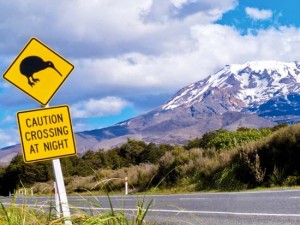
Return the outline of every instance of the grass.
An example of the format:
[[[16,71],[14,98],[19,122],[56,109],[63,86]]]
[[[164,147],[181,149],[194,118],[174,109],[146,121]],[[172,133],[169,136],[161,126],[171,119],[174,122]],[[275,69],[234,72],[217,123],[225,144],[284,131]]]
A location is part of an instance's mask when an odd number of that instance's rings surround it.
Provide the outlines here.
[[[148,204],[144,197],[141,199],[137,198],[137,206],[136,210],[132,213],[126,213],[125,210],[115,210],[109,195],[107,195],[109,202],[110,207],[108,211],[104,211],[102,205],[98,202],[89,202],[93,207],[97,207],[101,210],[103,210],[103,212],[95,214],[91,209],[87,212],[78,210],[72,213],[72,217],[67,219],[72,222],[73,225],[152,225],[157,224],[153,221],[149,222],[146,221],[146,216],[154,200],[151,200]],[[65,225],[65,218],[55,218],[55,212],[52,207],[51,203],[42,207],[38,205],[30,205],[26,203],[26,197],[21,204],[17,204],[17,199],[18,198],[14,197],[9,205],[0,202],[0,224],[3,225]]]
[[[109,202],[109,210],[104,211],[104,208],[95,196],[95,201],[88,200],[83,196],[80,197],[90,205],[90,211],[84,211],[78,210],[72,212],[71,220],[73,225],[154,225],[159,224],[155,221],[147,221],[147,215],[153,203],[153,200],[147,202],[144,194],[144,197],[137,196],[136,203],[136,210],[129,212],[124,209],[115,209],[113,204],[109,195],[107,195]],[[26,203],[26,198],[23,198],[23,202],[21,204],[17,204],[17,198],[14,196],[9,204],[5,204],[0,203],[0,224],[3,225],[64,225],[64,218],[55,219],[55,210],[48,210],[52,207],[51,203],[44,204],[43,208],[36,203],[36,207]],[[182,193],[180,189],[168,190],[155,188],[155,193],[163,194],[177,193]],[[163,224],[176,224],[176,222],[166,218]],[[97,206],[101,212],[96,214],[91,210]],[[270,188],[265,189],[263,188],[251,189],[252,191],[270,190]],[[285,187],[273,187],[271,190],[282,189]],[[150,190],[146,194],[154,194],[154,190]]]
[[[1,202],[0,204],[1,208],[0,209],[0,224],[3,225],[41,225],[45,224],[44,212],[37,209],[29,208],[26,204],[18,205],[12,202],[9,206],[5,207]]]

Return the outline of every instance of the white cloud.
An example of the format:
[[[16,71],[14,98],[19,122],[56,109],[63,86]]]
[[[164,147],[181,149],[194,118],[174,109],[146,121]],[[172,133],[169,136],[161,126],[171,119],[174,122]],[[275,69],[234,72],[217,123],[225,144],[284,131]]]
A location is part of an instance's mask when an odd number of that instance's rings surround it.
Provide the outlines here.
[[[173,20],[192,19],[190,20],[196,19],[202,23],[207,23],[215,21],[221,17],[223,13],[233,8],[237,5],[237,0],[225,0],[221,1],[213,0],[208,1],[198,0],[163,0],[165,1],[157,0],[153,0],[149,6],[142,14],[146,22],[154,22],[165,23],[169,22]]]
[[[7,82],[3,81],[3,83],[1,80],[0,84],[0,88],[3,89],[11,87],[9,86],[11,85]]]
[[[8,115],[4,117],[0,122],[0,124],[5,124],[15,122],[16,118],[14,116]]]
[[[110,96],[102,99],[91,99],[74,104],[71,107],[71,111],[74,118],[79,118],[98,117],[116,114],[119,114],[125,107],[129,105],[130,104],[126,101],[117,97]]]
[[[21,9],[15,5],[18,1],[3,4],[7,7],[0,8],[1,16],[9,23],[3,23],[0,30],[11,38],[20,37],[25,38],[25,25],[33,23],[26,30],[27,34],[38,32],[50,46],[57,50],[75,65],[75,69],[53,100],[60,99],[72,104],[76,102],[102,98],[109,96],[117,96],[125,98],[129,95],[171,93],[186,85],[201,79],[214,72],[226,64],[244,62],[248,60],[261,59],[296,60],[300,57],[298,52],[290,50],[298,46],[298,29],[290,27],[277,29],[259,30],[256,36],[249,34],[243,36],[234,28],[211,23],[225,12],[236,6],[237,2],[232,0],[222,1],[217,0],[207,1],[200,1],[180,0],[166,1],[168,5],[173,4],[179,11],[190,4],[198,4],[199,12],[195,14],[190,14],[186,10],[187,17],[180,19],[169,18],[165,23],[144,23],[142,19],[142,13],[151,11],[154,4],[160,4],[156,1],[144,0],[139,1],[131,0],[123,0],[111,7],[111,1],[89,1],[77,0],[70,4],[67,0],[62,1],[60,7],[49,1],[38,3],[32,0],[28,0],[33,8],[25,6]],[[4,38],[3,45],[8,46],[16,41],[9,41]],[[15,30],[21,30],[19,35],[9,34]],[[5,99],[11,95],[7,89]],[[8,17],[7,12],[15,16]],[[47,6],[42,8],[40,4]]]
[[[246,7],[246,9],[245,10],[248,16],[255,20],[266,20],[272,18],[273,14],[274,13],[270,10],[260,10],[256,8]]]
[[[112,0],[72,0],[46,0],[42,1],[30,0],[1,1],[0,12],[0,29],[1,37],[0,48],[1,68],[19,52],[31,36],[35,36],[65,57],[75,65],[75,69],[52,100],[60,103],[73,105],[71,110],[75,118],[84,118],[118,114],[130,104],[125,99],[130,99],[148,96],[172,95],[180,88],[191,83],[202,79],[227,64],[236,63],[242,63],[253,60],[273,60],[294,61],[300,59],[300,52],[295,50],[300,48],[300,29],[295,27],[283,27],[260,30],[243,35],[233,27],[219,25],[215,23],[226,12],[237,6],[238,0],[212,0],[208,1],[198,0],[115,0],[113,5]],[[0,88],[1,106],[10,107],[27,103],[32,101],[9,84],[0,82]],[[273,16],[271,10],[260,10],[253,8],[246,8],[248,15],[254,19],[269,19]],[[86,125],[78,123],[78,128]],[[18,108],[26,109],[23,105]],[[135,108],[135,102],[131,102]]]
[[[20,142],[18,131],[18,130],[11,128],[7,128],[9,129],[0,129],[0,147],[10,146],[16,144]]]
[[[191,23],[209,23],[220,18],[223,13],[233,8],[236,4],[237,0],[213,0],[209,1],[187,0],[183,1],[159,0],[117,0],[114,2],[107,0],[96,1],[74,0],[71,2],[68,0],[46,0],[42,1],[30,0],[17,0],[9,2],[1,2],[0,13],[1,27],[0,25],[1,41],[0,46],[3,51],[11,53],[19,50],[23,47],[22,43],[26,42],[31,36],[36,36],[60,52],[76,57],[90,56],[95,55],[100,56],[114,54],[131,51],[147,51],[151,52],[164,50],[163,46],[167,44],[170,39],[178,41],[180,37],[184,37],[180,33],[185,31],[185,26]],[[166,16],[166,24],[145,23],[145,17],[151,17],[155,16],[157,21]],[[184,17],[177,19],[173,18],[175,14]],[[173,7],[176,12],[171,12]]]
[[[281,27],[277,29],[262,30],[258,30],[255,36],[251,33],[242,36],[237,30],[232,27],[214,24],[208,25],[196,25],[192,26],[184,39],[177,43],[169,43],[169,48],[178,50],[171,50],[159,55],[148,55],[140,53],[127,53],[114,58],[92,59],[84,59],[76,63],[79,67],[73,76],[71,85],[76,90],[80,90],[81,95],[77,95],[78,98],[83,97],[83,98],[97,96],[111,95],[118,96],[125,96],[156,93],[173,93],[182,87],[196,81],[202,79],[227,64],[236,63],[243,63],[250,60],[273,60],[294,61],[300,59],[300,53],[292,50],[299,48],[300,40],[300,29],[293,27]],[[88,94],[85,97],[83,93]]]
[[[73,124],[73,128],[74,132],[77,132],[90,130],[95,129],[99,129],[99,127],[96,127],[90,124],[86,123],[78,122],[80,123],[75,123]]]

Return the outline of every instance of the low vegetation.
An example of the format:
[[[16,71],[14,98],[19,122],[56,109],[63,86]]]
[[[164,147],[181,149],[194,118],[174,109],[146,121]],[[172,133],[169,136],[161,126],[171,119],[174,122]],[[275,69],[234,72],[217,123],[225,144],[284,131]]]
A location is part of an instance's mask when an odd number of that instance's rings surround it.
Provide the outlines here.
[[[128,177],[130,192],[155,191],[156,192],[166,190],[176,192],[208,190],[239,190],[260,187],[267,187],[284,185],[291,186],[300,184],[300,125],[289,126],[285,124],[271,128],[257,129],[241,128],[236,131],[217,130],[206,133],[202,137],[191,140],[184,146],[175,146],[164,144],[159,145],[128,139],[127,143],[108,151],[100,150],[95,152],[87,151],[84,155],[80,156],[65,158],[61,160],[67,190],[69,193],[102,192],[120,191],[124,189],[124,178]],[[52,167],[50,162],[44,162],[24,165],[22,155],[17,155],[9,165],[0,170],[0,195],[6,195],[13,192],[21,186],[32,187],[35,193],[47,194],[51,193],[53,180]]]
[[[56,218],[55,213],[54,214],[49,210],[48,210],[47,206],[43,207],[38,206],[34,207],[32,206],[28,206],[25,201],[21,204],[16,204],[15,198],[13,198],[11,204],[5,206],[0,202],[0,225],[5,225],[64,225],[67,220],[68,224],[72,223],[72,225],[127,225],[152,225],[157,224],[152,221],[148,222],[145,218],[152,203],[152,201],[146,202],[144,198],[140,200],[137,200],[137,208],[136,212],[132,213],[127,213],[120,211],[116,212],[113,207],[110,201],[111,209],[99,214],[87,213],[83,211],[79,211],[70,216],[72,218]],[[100,209],[103,207],[99,207]]]
[[[82,195],[86,193],[105,193],[123,191],[124,187],[124,178],[128,177],[130,192],[162,193],[212,190],[228,191],[241,190],[259,187],[286,186],[300,185],[300,124],[290,126],[282,124],[272,128],[256,129],[241,128],[236,131],[217,130],[206,133],[202,137],[191,140],[184,146],[173,146],[165,144],[159,145],[128,139],[127,143],[108,151],[100,150],[95,152],[87,151],[84,155],[61,159],[66,186],[68,193],[78,193]],[[0,169],[0,195],[7,195],[22,187],[31,188],[35,193],[51,195],[53,188],[53,176],[51,162],[43,162],[31,164],[25,164],[21,155],[17,155],[9,165]],[[146,204],[144,201],[138,201],[136,215],[129,215],[123,212],[115,212],[112,206],[110,211],[95,215],[91,215],[81,212],[72,215],[71,221],[74,225],[105,224],[129,224],[136,225],[158,224],[154,221],[146,222],[145,217],[152,202]],[[25,204],[16,204],[13,197],[11,204],[7,205],[0,204],[0,224],[8,225],[19,224],[53,224],[60,225],[64,224],[63,218],[57,220],[51,211],[43,212],[39,209],[33,209]]]

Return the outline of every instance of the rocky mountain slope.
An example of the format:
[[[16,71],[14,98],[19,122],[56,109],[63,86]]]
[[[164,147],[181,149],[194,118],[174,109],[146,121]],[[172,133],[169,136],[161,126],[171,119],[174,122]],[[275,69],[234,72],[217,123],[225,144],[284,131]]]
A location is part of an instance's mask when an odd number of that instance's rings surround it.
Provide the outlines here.
[[[178,144],[184,144],[189,139],[198,137],[209,131],[222,128],[232,130],[241,127],[245,127],[258,128],[272,126],[279,122],[297,123],[300,119],[300,62],[255,61],[241,64],[226,65],[223,69],[213,74],[202,80],[181,89],[165,104],[149,112],[107,128],[76,133],[76,140],[79,152],[81,153],[89,149],[96,150],[100,148],[108,149],[126,142],[127,138],[142,140],[148,142]]]

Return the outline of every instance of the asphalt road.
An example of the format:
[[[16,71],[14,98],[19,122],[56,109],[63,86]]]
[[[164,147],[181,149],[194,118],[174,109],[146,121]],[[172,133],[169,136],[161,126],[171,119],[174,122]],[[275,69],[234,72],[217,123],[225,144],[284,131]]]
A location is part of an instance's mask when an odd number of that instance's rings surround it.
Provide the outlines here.
[[[137,201],[146,205],[153,201],[146,219],[155,221],[161,224],[172,224],[179,225],[183,224],[216,225],[300,225],[300,190],[282,190],[280,191],[241,192],[219,193],[200,193],[194,194],[162,195],[140,196],[133,195],[123,196],[112,196],[110,197],[114,210],[121,210],[131,215],[135,213],[137,208]],[[110,210],[110,205],[107,196],[80,197],[76,196],[68,196],[70,208],[72,213],[80,211],[98,213],[105,211]],[[53,197],[18,197],[18,202],[23,203],[25,198],[27,205],[38,206],[48,206],[51,201],[54,206]],[[1,198],[0,202],[9,202],[9,198]]]

